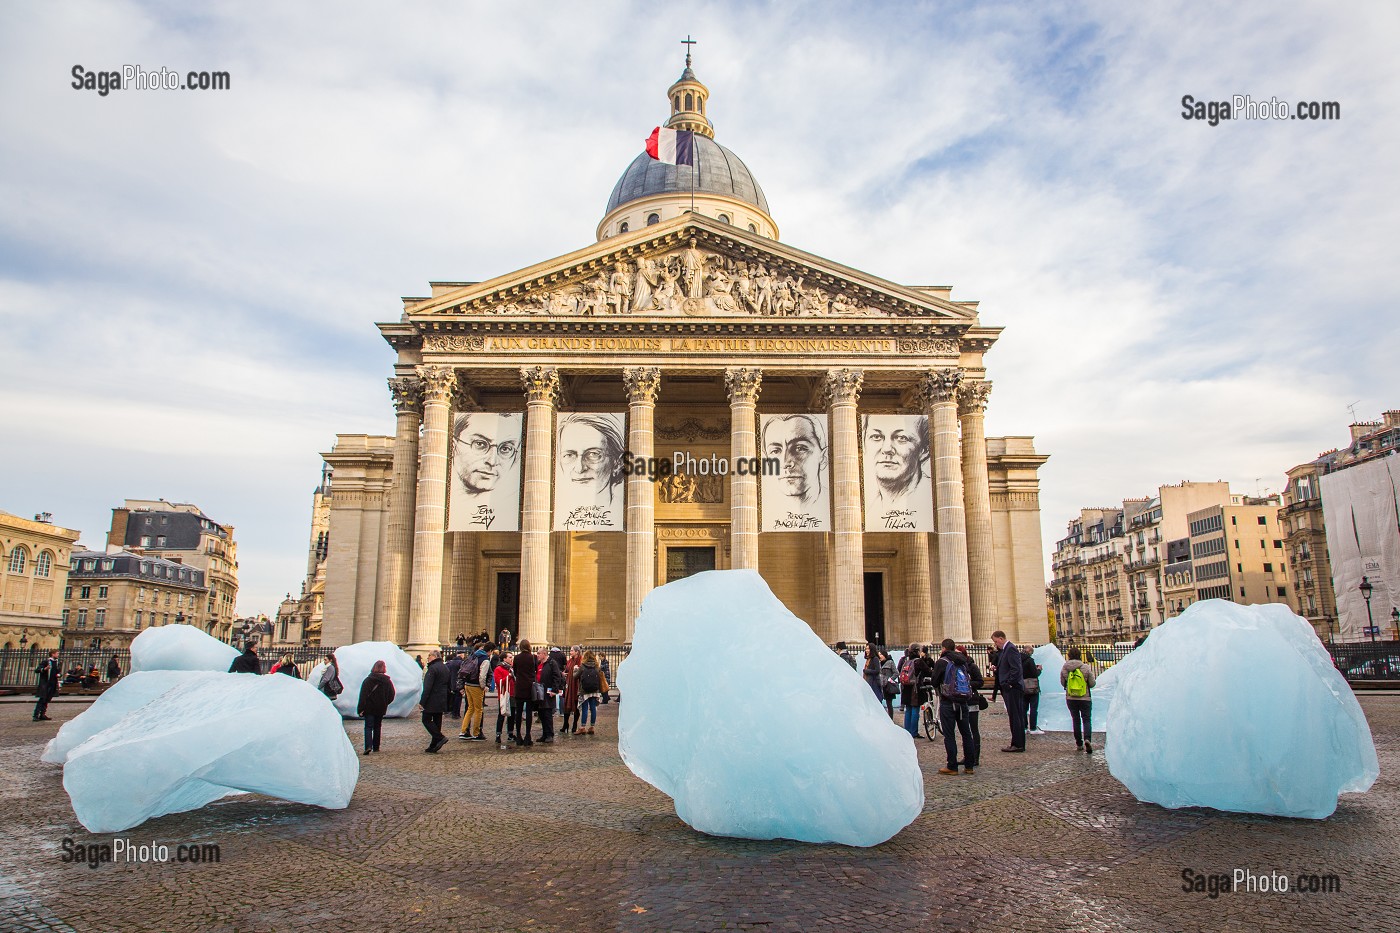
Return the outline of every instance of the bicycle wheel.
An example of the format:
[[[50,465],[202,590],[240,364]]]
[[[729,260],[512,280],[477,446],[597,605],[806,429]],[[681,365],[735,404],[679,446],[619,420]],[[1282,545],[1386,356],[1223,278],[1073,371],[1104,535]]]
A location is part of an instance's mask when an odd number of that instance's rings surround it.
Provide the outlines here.
[[[941,732],[937,718],[930,705],[927,704],[922,707],[922,713],[923,729],[928,740],[933,741],[935,736]]]

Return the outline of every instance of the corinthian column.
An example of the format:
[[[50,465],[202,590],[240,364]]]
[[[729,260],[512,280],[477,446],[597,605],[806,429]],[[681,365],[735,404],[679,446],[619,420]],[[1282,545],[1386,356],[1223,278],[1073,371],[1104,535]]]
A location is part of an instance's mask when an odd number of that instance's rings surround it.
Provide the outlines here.
[[[549,631],[551,577],[550,542],[551,489],[553,472],[553,414],[560,383],[557,368],[535,366],[521,368],[521,377],[527,401],[525,463],[522,511],[521,556],[521,577],[519,637],[535,643],[544,643]]]
[[[959,641],[969,640],[972,635],[963,498],[956,397],[962,378],[961,369],[947,368],[930,372],[921,379],[920,391],[930,422],[936,495],[940,613],[943,626],[943,635]]]
[[[741,458],[754,463],[758,455],[756,435],[756,402],[762,383],[762,370],[750,368],[730,368],[725,370],[725,382],[731,405],[731,454],[735,467],[731,471],[731,522],[730,526],[731,566],[735,569],[758,569],[758,512],[759,488],[757,472],[747,469],[741,474],[736,465]]]
[[[825,385],[831,422],[832,486],[832,524],[834,535],[834,565],[832,573],[833,613],[836,640],[863,641],[865,636],[864,575],[857,402],[864,375],[860,370],[836,369],[828,371]]]
[[[423,432],[419,459],[414,530],[413,563],[407,651],[427,651],[440,645],[441,590],[443,561],[450,404],[457,382],[455,369],[443,366],[421,365],[417,369],[422,384],[424,404]]]
[[[385,538],[385,554],[380,566],[379,604],[372,631],[374,640],[406,644],[408,640],[411,572],[414,544],[414,518],[418,462],[419,430],[422,418],[422,386],[417,377],[389,378],[388,383],[397,415],[392,471]]]
[[[992,384],[986,381],[970,381],[962,384],[958,396],[962,443],[963,502],[965,511],[972,632],[975,641],[989,641],[992,632],[998,628],[996,583],[986,455],[985,411]]]
[[[636,619],[645,596],[655,586],[655,536],[653,483],[645,472],[633,471],[627,477],[626,534],[627,561],[626,600],[626,641],[631,644]],[[627,457],[650,460],[654,455],[654,409],[660,385],[660,370],[654,366],[623,369],[623,380],[629,397]]]

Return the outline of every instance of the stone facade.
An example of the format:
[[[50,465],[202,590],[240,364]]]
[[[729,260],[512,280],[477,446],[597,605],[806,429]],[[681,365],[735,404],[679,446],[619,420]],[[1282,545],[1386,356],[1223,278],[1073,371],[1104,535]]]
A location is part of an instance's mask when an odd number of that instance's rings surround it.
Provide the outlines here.
[[[203,571],[159,557],[114,549],[107,551],[75,551],[64,598],[63,623],[64,647],[126,649],[141,630],[169,624],[188,624],[208,631],[208,589]]]
[[[53,525],[45,514],[30,521],[0,510],[0,646],[8,648],[33,647],[38,651],[59,647],[61,642],[63,598],[73,549],[80,532]]]

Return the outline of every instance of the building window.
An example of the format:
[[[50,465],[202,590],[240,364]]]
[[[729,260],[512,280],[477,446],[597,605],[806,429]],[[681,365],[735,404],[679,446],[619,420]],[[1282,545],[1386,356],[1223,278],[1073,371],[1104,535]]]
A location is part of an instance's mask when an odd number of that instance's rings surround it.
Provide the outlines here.
[[[157,543],[156,547],[164,548],[166,545],[166,537],[162,535],[156,538]]]
[[[169,625],[169,613],[162,613],[162,620],[161,625]]]
[[[143,587],[138,590],[137,602],[144,602],[146,599],[146,591]]]
[[[22,546],[16,546],[11,552],[8,567],[10,573],[20,574],[24,572],[27,560],[27,550]]]
[[[165,604],[168,608],[172,603],[172,594],[168,591],[165,595]]]
[[[145,547],[150,547],[152,542],[151,536],[144,535],[140,537],[140,546]]]
[[[138,609],[134,615],[134,627],[136,630],[140,630],[142,626],[142,612]]]
[[[108,598],[108,591],[109,589],[107,585],[100,585],[98,588],[98,599],[104,599]]]
[[[98,608],[95,612],[94,628],[105,628],[105,608]]]
[[[1260,525],[1266,525],[1267,521],[1266,520],[1266,516],[1261,515],[1257,517],[1257,523]]]
[[[1279,597],[1287,597],[1287,588],[1284,586],[1280,586],[1277,588]]]
[[[53,558],[51,552],[47,551],[43,551],[38,556],[36,563],[35,576],[40,577],[49,577],[51,572]]]
[[[62,624],[64,628],[68,627],[70,619],[70,609],[64,608],[62,611]]]
[[[628,221],[623,221],[619,227],[619,233],[625,233],[629,232],[630,227]]]
[[[685,106],[687,110],[693,110],[693,97],[692,93],[688,92],[685,95]]]
[[[658,213],[652,213],[648,215],[646,222],[648,226],[658,224],[660,219]]]
[[[727,225],[731,225],[731,220],[729,215],[722,213],[718,215],[718,219],[723,223]]]
[[[748,230],[753,233],[758,233],[758,230],[755,224],[751,223],[748,226]]]
[[[178,594],[176,604],[178,608],[183,608],[184,604],[184,594]],[[1266,567],[1267,570],[1267,564]]]
[[[1283,549],[1283,543],[1281,539],[1276,539],[1272,542],[1275,549]]]
[[[91,585],[85,585],[80,588],[80,598],[85,600],[91,597]]]
[[[110,571],[114,569],[114,561],[110,560],[105,560],[101,562],[101,569],[104,571]]]
[[[79,609],[77,627],[81,629],[86,628],[87,620],[87,609]]]
[[[71,600],[72,598],[73,588],[70,584],[65,587],[64,600]]]
[[[1267,562],[1263,564],[1263,569],[1265,573],[1273,573],[1273,567],[1272,563]]]

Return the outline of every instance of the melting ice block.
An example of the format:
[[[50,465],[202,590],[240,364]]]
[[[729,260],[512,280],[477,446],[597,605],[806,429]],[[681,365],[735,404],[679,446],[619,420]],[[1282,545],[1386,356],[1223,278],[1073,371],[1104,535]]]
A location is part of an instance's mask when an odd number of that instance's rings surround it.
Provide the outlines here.
[[[170,624],[146,629],[137,635],[130,645],[131,672],[159,670],[204,670],[226,672],[239,653],[235,648],[222,642],[193,626],[182,624]]]
[[[655,589],[646,597],[637,620],[631,653],[618,669],[620,753],[631,772],[673,798],[677,816],[696,829],[714,835],[874,846],[892,837],[921,813],[924,800],[922,775],[911,735],[894,724],[861,678],[773,595],[756,571],[707,571]]]
[[[182,681],[69,751],[62,780],[80,822],[93,833],[123,831],[156,816],[195,809],[233,792],[247,791],[334,809],[347,807],[358,779],[359,763],[337,712],[315,688],[298,679],[282,676],[251,677],[234,674],[212,674]]]
[[[1333,665],[1311,626],[1282,605],[1240,606],[1220,599],[1199,602],[1153,631],[1145,643],[1112,669],[1113,702],[1107,724],[1106,754],[1110,772],[1139,799],[1171,808],[1202,806],[1220,810],[1322,819],[1334,813],[1339,793],[1367,791],[1378,777],[1378,761],[1369,726],[1351,689]]]
[[[361,642],[334,649],[344,690],[336,699],[335,706],[344,717],[356,718],[360,689],[375,661],[384,660],[388,674],[395,687],[395,698],[386,715],[391,718],[411,716],[420,701],[424,672],[413,658],[392,642]],[[318,686],[326,665],[322,663],[314,666],[307,680],[313,687]]]
[[[40,759],[48,763],[64,764],[72,750],[93,736],[115,724],[129,713],[145,705],[187,680],[223,676],[211,671],[150,670],[129,674],[110,686],[84,711],[61,726],[58,733],[47,745]]]
[[[1065,701],[1065,688],[1060,684],[1059,676],[1064,664],[1064,657],[1053,643],[1036,647],[1032,653],[1033,660],[1043,668],[1038,679],[1040,697],[1037,708],[1037,727],[1045,731],[1072,731],[1072,724]]]

